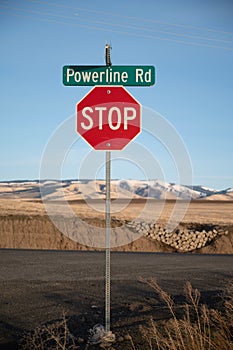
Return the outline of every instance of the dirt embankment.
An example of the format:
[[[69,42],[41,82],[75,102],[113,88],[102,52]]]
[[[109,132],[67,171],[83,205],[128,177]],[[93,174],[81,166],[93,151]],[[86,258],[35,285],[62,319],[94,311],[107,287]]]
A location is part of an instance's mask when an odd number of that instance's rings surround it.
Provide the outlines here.
[[[9,248],[42,249],[72,250],[87,250],[88,248],[77,243],[71,240],[60,232],[46,216],[32,216],[32,217],[24,215],[10,215],[6,216],[0,216],[0,248]]]
[[[35,249],[75,250],[92,250],[96,249],[81,244],[70,239],[59,231],[50,220],[47,216],[35,215],[31,216],[27,215],[2,215],[0,218],[0,248]],[[126,245],[115,247],[114,250],[119,251],[131,251],[154,252],[173,252],[177,251],[176,249],[163,242],[143,236]],[[228,233],[229,234],[217,237],[204,247],[200,249],[193,250],[194,253],[227,254],[233,254],[233,226],[228,226]],[[96,218],[89,219],[86,221],[91,225],[96,228],[104,226],[104,220]],[[119,226],[123,223],[119,220],[113,220],[113,226]]]

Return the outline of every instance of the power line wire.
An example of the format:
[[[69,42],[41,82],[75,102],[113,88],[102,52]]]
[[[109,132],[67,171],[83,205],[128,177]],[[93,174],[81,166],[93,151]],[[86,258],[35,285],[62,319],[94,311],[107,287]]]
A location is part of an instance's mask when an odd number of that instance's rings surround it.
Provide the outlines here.
[[[231,43],[233,44],[233,41],[229,40],[216,39],[198,36],[189,35],[185,34],[178,33],[158,30],[146,27],[141,27],[129,25],[115,24],[111,22],[102,21],[98,21],[90,19],[84,19],[86,23],[87,21],[93,23],[106,25],[114,27],[114,26],[117,27],[129,29],[134,29],[144,31],[154,32],[162,34],[175,36],[180,37],[210,41],[216,42]],[[56,17],[75,20],[74,16],[69,16],[57,14],[57,13],[34,10],[17,7],[13,7],[8,5],[4,5],[0,4],[0,6],[12,9],[13,10],[26,12],[45,15],[48,16]]]
[[[35,19],[41,21],[60,24],[69,26],[85,28],[89,29],[93,29],[102,31],[106,31],[114,33],[139,37],[149,38],[168,41],[180,43],[185,44],[206,47],[211,48],[215,48],[233,51],[233,48],[229,47],[220,46],[216,45],[212,45],[200,43],[193,41],[187,41],[169,38],[163,37],[159,37],[154,35],[150,35],[135,33],[128,32],[119,30],[115,30],[107,28],[102,27],[92,26],[74,23],[69,22],[65,22],[54,20],[43,18],[36,18],[32,16],[28,16],[24,14],[20,14],[10,13],[10,15]],[[14,8],[10,8],[17,11],[20,11],[45,15],[50,16],[70,19],[70,17],[68,16],[60,15],[38,11],[30,10],[19,8]],[[8,8],[8,6],[3,6],[5,5],[0,4],[0,6]],[[96,22],[90,20],[91,24]],[[3,11],[0,8],[0,12],[5,12]]]
[[[75,7],[63,4],[53,3],[47,1],[35,0],[26,0],[29,2],[55,6],[59,7],[68,8],[75,10],[78,10],[90,12],[98,14],[102,14],[111,15],[117,17],[128,19],[130,19],[152,23],[156,23],[164,25],[173,26],[198,30],[203,30],[211,32],[225,34],[229,35],[233,35],[233,32],[227,31],[218,30],[206,27],[202,27],[189,25],[182,24],[169,22],[152,19],[143,18],[134,16],[128,16],[121,14],[113,12],[96,10],[78,7]]]
[[[197,30],[205,30],[211,32],[219,33],[224,34],[233,35],[233,32],[221,31],[203,27],[192,26],[174,23],[166,22],[155,20],[147,19],[143,19],[139,17],[129,16],[118,14],[112,12],[100,11],[96,10],[77,7],[69,6],[69,5],[53,3],[39,0],[26,0],[29,2],[34,3],[38,3],[44,5],[50,5],[65,8],[84,11],[93,13],[102,14],[109,14],[116,17],[131,19],[135,19],[138,21],[140,21],[163,24],[163,25],[180,27],[185,28],[191,28]],[[201,36],[197,36],[186,34],[177,33],[158,30],[148,27],[143,27],[129,26],[119,24],[119,23],[115,24],[107,22],[103,23],[103,20],[97,21],[92,20],[93,23],[98,23],[118,26],[127,28],[143,30],[148,31],[158,32],[158,33],[178,36],[190,38],[211,41],[226,42],[231,42],[230,40],[226,40],[210,38]],[[58,16],[60,15],[54,14],[50,14],[53,16]],[[24,9],[24,11],[34,11],[30,10]],[[64,18],[67,17],[68,19],[68,16],[63,16]]]

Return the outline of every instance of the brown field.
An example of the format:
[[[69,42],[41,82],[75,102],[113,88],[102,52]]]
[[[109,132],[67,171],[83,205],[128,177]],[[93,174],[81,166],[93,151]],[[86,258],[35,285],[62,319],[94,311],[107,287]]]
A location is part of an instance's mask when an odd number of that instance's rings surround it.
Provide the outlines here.
[[[144,217],[149,221],[153,221],[154,216],[162,210],[160,215],[158,221],[162,222],[166,222],[170,216],[175,206],[182,211],[185,201],[166,201],[166,202],[155,200],[134,199],[129,202],[123,199],[116,201],[112,201],[112,216],[122,220],[135,220],[140,214],[145,207],[146,203],[149,203],[149,207],[145,209]],[[205,201],[198,200],[187,203],[187,211],[182,221],[189,224],[190,222],[207,224],[208,223],[225,224],[223,225],[233,224],[233,201]],[[0,202],[0,209],[1,215],[32,215],[46,216],[47,214],[44,205],[41,201],[14,200],[2,199]],[[70,201],[69,204],[74,212],[81,218],[94,218],[104,219],[105,214],[104,213],[105,205],[104,200],[91,200],[87,202],[83,200]],[[61,207],[64,203],[60,201],[57,205]]]

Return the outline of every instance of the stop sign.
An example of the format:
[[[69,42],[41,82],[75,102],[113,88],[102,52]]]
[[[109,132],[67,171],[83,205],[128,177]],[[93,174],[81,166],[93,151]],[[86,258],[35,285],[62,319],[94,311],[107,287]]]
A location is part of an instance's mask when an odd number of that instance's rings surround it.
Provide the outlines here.
[[[90,92],[86,94],[82,100],[77,103],[77,131],[95,150],[121,150],[141,132],[141,104],[122,86],[95,86]]]

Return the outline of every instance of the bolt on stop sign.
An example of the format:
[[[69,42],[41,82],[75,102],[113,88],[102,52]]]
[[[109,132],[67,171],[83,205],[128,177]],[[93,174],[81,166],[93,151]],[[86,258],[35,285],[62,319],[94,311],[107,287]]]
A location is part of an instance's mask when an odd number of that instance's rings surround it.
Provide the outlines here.
[[[121,150],[139,134],[141,130],[141,104],[122,86],[95,86],[84,98],[77,103],[77,131],[95,150]]]

